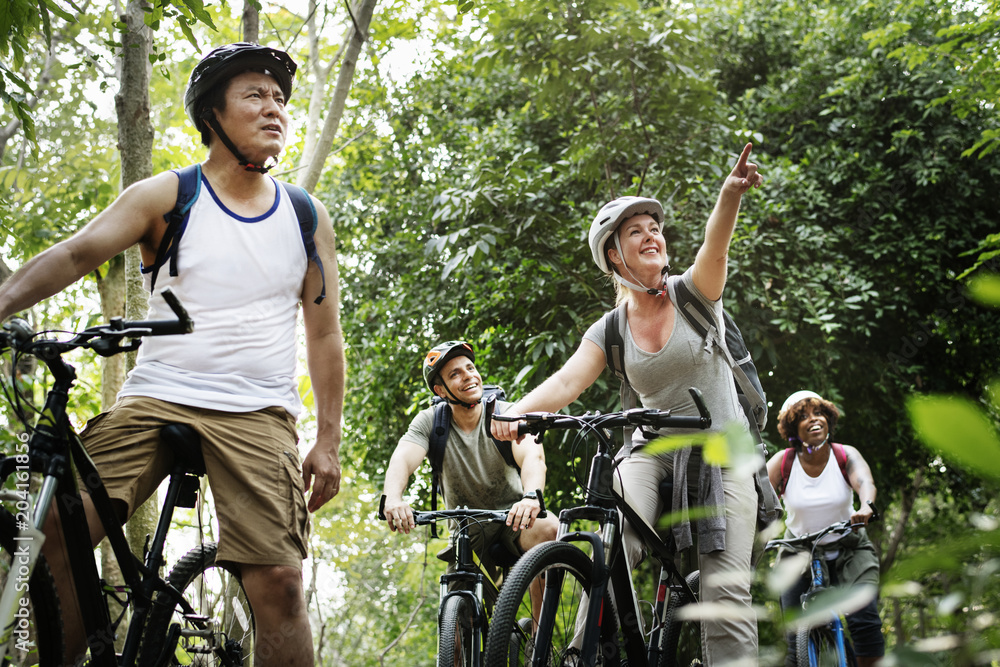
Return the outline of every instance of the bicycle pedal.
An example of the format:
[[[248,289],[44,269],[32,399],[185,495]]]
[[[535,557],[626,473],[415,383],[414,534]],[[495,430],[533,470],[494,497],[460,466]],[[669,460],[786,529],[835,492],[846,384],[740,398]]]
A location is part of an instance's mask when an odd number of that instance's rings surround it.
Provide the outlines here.
[[[210,621],[210,617],[205,615],[196,614],[192,613],[193,614],[184,614],[185,620],[197,623],[206,624]]]
[[[188,638],[212,639],[215,635],[214,623],[209,616],[194,614],[187,614],[184,618],[188,627],[182,627],[180,630],[181,637]]]

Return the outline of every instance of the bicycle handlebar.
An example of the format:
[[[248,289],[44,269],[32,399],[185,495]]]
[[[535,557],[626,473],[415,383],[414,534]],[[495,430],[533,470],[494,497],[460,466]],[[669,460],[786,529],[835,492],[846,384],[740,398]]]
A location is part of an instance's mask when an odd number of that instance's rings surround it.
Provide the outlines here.
[[[109,323],[88,328],[75,334],[69,341],[58,341],[53,339],[33,340],[36,334],[24,320],[14,319],[4,324],[0,337],[0,349],[8,346],[24,353],[47,358],[58,356],[77,348],[91,349],[103,357],[137,349],[140,341],[134,339],[148,336],[173,335],[191,333],[194,329],[194,323],[177,297],[167,287],[160,294],[177,317],[171,320],[126,321],[119,317],[111,318]],[[133,339],[126,344],[122,344],[123,339]]]
[[[675,416],[668,410],[660,410],[645,408],[638,408],[604,414],[598,413],[575,416],[544,412],[534,412],[521,415],[492,415],[493,420],[509,422],[518,422],[518,435],[537,435],[549,429],[581,430],[588,427],[599,428],[612,428],[632,426],[646,426],[654,428],[672,427],[677,428],[708,429],[712,424],[711,415],[698,388],[690,387],[689,391],[699,412],[699,416]]]
[[[484,518],[491,522],[505,522],[509,510],[470,509],[466,507],[447,510],[441,510],[429,512],[413,511],[414,520],[417,525],[427,525],[449,519]],[[536,490],[540,507],[540,511],[536,518],[546,518],[547,514],[543,497],[540,490]],[[386,495],[381,495],[377,518],[383,521],[387,519],[384,513]]]
[[[837,522],[819,531],[794,538],[769,540],[764,547],[767,550],[783,547],[799,550],[804,550],[816,544],[819,540],[828,535],[840,533],[834,541],[828,544],[834,544],[853,532],[854,528],[865,527],[865,523],[853,523],[849,520]],[[880,515],[874,503],[869,500],[868,504],[873,513],[869,523],[879,520]]]

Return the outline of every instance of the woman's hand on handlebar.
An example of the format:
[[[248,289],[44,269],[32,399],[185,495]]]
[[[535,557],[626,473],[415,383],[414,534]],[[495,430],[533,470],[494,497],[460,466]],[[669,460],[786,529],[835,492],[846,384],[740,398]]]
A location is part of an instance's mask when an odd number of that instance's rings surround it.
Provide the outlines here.
[[[415,526],[415,522],[412,509],[406,502],[399,499],[389,499],[387,496],[384,507],[384,512],[385,518],[390,530],[395,532],[397,529],[404,534],[408,534]]]
[[[857,512],[853,513],[850,520],[852,528],[856,529],[861,526],[867,526],[869,521],[877,519],[876,511],[873,503],[869,503],[864,504]]]

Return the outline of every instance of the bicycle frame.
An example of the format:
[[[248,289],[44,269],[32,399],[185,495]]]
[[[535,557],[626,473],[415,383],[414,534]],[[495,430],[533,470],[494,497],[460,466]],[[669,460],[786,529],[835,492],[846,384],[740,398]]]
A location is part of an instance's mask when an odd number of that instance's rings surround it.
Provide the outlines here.
[[[81,619],[91,653],[90,666],[111,667],[136,664],[145,622],[155,594],[164,591],[188,613],[194,612],[189,603],[157,574],[162,562],[162,550],[176,498],[169,498],[165,506],[172,511],[161,513],[155,539],[143,565],[131,552],[121,524],[98,472],[67,416],[68,394],[76,379],[76,371],[60,354],[76,347],[90,347],[105,356],[138,348],[137,336],[159,333],[185,333],[194,327],[177,300],[165,290],[163,294],[178,316],[178,321],[125,323],[115,319],[109,326],[89,329],[68,342],[43,341],[33,353],[52,372],[53,380],[34,430],[23,451],[12,457],[0,457],[0,485],[14,473],[20,490],[22,475],[27,479],[29,469],[42,474],[42,481],[32,509],[26,489],[17,491],[16,577],[8,578],[0,598],[0,662],[6,657],[6,647],[22,615],[25,586],[38,563],[45,537],[40,527],[44,526],[54,505],[58,509],[62,536],[68,553],[93,553],[90,532],[73,465],[83,481],[111,545],[125,583],[124,592],[131,597],[132,616],[119,664],[115,650],[115,630],[125,614],[112,621],[95,558],[68,558],[82,614]],[[134,339],[122,346],[124,338]]]
[[[670,592],[678,592],[690,601],[695,601],[697,597],[672,561],[673,553],[650,526],[627,501],[617,484],[606,489],[606,483],[602,482],[595,486],[588,484],[587,504],[560,512],[560,527],[556,539],[567,542],[585,542],[591,546],[593,562],[605,564],[604,568],[595,568],[594,581],[590,593],[581,653],[583,664],[590,665],[596,662],[605,592],[611,594],[624,640],[624,651],[632,665],[657,665],[662,652],[663,625],[659,622],[663,615]],[[643,636],[641,609],[631,573],[624,551],[619,510],[639,534],[641,540],[661,566],[653,615],[656,620],[648,645]],[[608,453],[599,451],[592,461],[589,477],[592,481],[612,476]],[[569,525],[577,521],[597,521],[601,531],[569,531]],[[549,596],[544,598],[540,618],[553,618],[552,611],[559,601]],[[540,625],[536,637],[540,644],[551,642],[552,625]],[[626,599],[628,608],[621,606]]]
[[[839,614],[833,614],[828,624],[832,632],[839,657],[839,667],[847,667],[844,629]],[[811,584],[809,589],[803,597],[805,599],[819,591],[828,588],[823,573],[823,565],[820,556],[815,554],[811,561]],[[810,664],[819,665],[819,655],[816,647],[810,642],[808,648]]]
[[[472,628],[473,632],[472,665],[481,665],[484,639],[490,620],[489,608],[485,601],[488,589],[496,596],[500,588],[472,549],[469,529],[473,524],[485,522],[505,522],[506,511],[484,510],[460,508],[428,512],[413,512],[416,525],[428,525],[444,519],[458,520],[459,527],[456,539],[456,566],[454,572],[443,574],[440,579],[439,618],[447,600],[453,597],[466,597],[472,604],[473,611]],[[449,585],[455,582],[468,582],[473,584],[473,590],[458,589],[449,591]],[[538,495],[540,506],[539,519],[546,516],[544,501],[539,491]],[[384,520],[385,495],[381,497],[378,518]]]
[[[663,628],[661,621],[669,591],[676,591],[690,601],[695,601],[697,597],[672,561],[674,553],[629,503],[614,474],[615,461],[611,458],[612,440],[606,429],[612,426],[599,423],[600,415],[594,415],[590,430],[597,437],[598,447],[589,469],[584,506],[560,511],[560,525],[556,540],[568,542],[585,542],[590,544],[593,562],[602,566],[595,567],[583,632],[581,656],[583,665],[595,665],[600,640],[605,596],[610,592],[624,639],[624,650],[631,666],[657,665],[662,652]],[[660,562],[661,568],[654,611],[655,622],[648,645],[644,639],[639,602],[623,546],[620,512],[635,529],[653,557]],[[556,595],[544,595],[536,639],[538,645],[551,645],[554,613],[559,602]],[[528,431],[559,427],[580,429],[580,423],[561,416],[527,415],[505,419],[529,419]],[[691,390],[702,417],[670,417],[668,413],[661,413],[670,425],[709,428],[711,419],[699,392]],[[650,411],[639,409],[624,412],[614,426],[635,423]],[[597,521],[600,531],[569,531],[570,524],[579,520]],[[532,428],[531,419],[549,419],[545,426]],[[546,589],[557,590],[562,582],[546,580]],[[630,601],[627,609],[621,608],[624,600]],[[543,660],[545,656],[536,656],[535,662]],[[636,421],[629,421],[631,415]]]
[[[496,583],[489,575],[479,559],[475,557],[471,544],[471,538],[468,531],[470,519],[459,519],[460,526],[456,542],[456,572],[442,574],[440,581],[439,612],[444,609],[447,598],[455,597],[467,597],[472,604],[473,612],[472,627],[473,631],[472,656],[472,665],[480,665],[483,646],[483,639],[489,620],[488,608],[484,601],[487,588],[491,588],[495,596],[498,590]],[[449,585],[453,582],[469,582],[473,584],[473,591],[461,589],[449,590]]]
[[[849,520],[833,524],[822,530],[796,538],[771,540],[765,546],[765,550],[783,547],[803,551],[807,546],[810,553],[809,570],[809,586],[800,599],[801,607],[805,609],[810,599],[829,587],[824,572],[823,557],[828,549],[832,548],[842,539],[851,533],[852,529],[862,526],[864,524],[852,524]],[[838,653],[840,667],[847,667],[847,644],[844,631],[844,624],[839,613],[833,612],[827,624],[833,636],[834,646]],[[810,665],[818,665],[819,657],[816,646],[809,641],[808,651]],[[821,538],[839,533],[837,540],[827,544],[820,544]],[[871,521],[878,521],[879,514],[875,504],[869,501],[872,512]]]

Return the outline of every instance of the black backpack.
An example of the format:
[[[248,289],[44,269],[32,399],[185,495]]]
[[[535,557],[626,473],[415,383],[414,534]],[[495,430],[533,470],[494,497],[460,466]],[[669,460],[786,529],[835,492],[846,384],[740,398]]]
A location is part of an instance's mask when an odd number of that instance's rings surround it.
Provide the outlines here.
[[[434,409],[433,424],[429,441],[428,459],[431,467],[432,478],[431,495],[432,511],[437,511],[437,495],[442,492],[440,479],[442,471],[444,454],[450,432],[452,416],[452,406],[442,398],[435,396],[432,402]],[[485,423],[488,430],[496,402],[506,400],[504,389],[495,385],[484,385],[482,401],[485,414]],[[511,441],[499,441],[490,436],[498,451],[506,463],[520,471],[514,460]],[[437,537],[435,524],[431,524],[432,537]]]
[[[189,211],[200,194],[201,184],[201,164],[195,164],[175,171],[179,178],[178,194],[174,208],[164,216],[167,226],[158,249],[153,266],[145,270],[152,271],[150,292],[152,293],[159,270],[167,261],[169,255],[169,275],[174,276],[178,275],[177,265],[179,242],[187,224]],[[275,179],[289,198],[295,211],[308,261],[315,262],[320,271],[322,279],[321,294],[315,299],[315,303],[320,304],[326,297],[324,268],[315,245],[314,235],[318,224],[318,217],[311,198],[303,188]]]
[[[756,369],[739,329],[727,311],[723,309],[723,322],[726,332],[724,346],[719,335],[719,326],[712,311],[696,298],[677,275],[668,279],[669,296],[675,307],[704,339],[722,352],[733,373],[739,401],[748,419],[756,447],[766,463],[766,451],[760,433],[766,423],[767,407],[765,395]],[[629,383],[624,366],[624,340],[627,301],[605,314],[605,352],[607,365],[621,381],[620,396],[623,411],[636,406],[637,395]],[[776,494],[770,484],[765,465],[761,465],[756,474],[759,500],[758,523],[766,526],[782,515]],[[626,445],[631,437],[631,428],[624,435]]]

